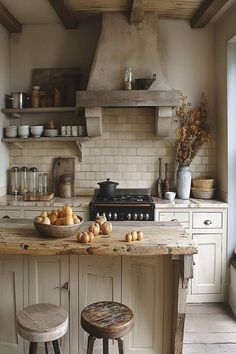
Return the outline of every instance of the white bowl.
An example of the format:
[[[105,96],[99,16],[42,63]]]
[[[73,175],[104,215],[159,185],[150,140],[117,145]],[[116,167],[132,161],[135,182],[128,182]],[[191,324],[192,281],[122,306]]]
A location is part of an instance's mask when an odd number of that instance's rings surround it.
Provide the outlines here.
[[[174,202],[176,194],[175,192],[169,192],[171,191],[165,193],[165,198],[171,202]]]
[[[42,126],[31,126],[30,131],[31,129],[31,134],[35,137],[40,137],[42,135],[44,127]]]
[[[29,126],[27,125],[20,125],[22,126],[18,126],[18,133],[20,138],[28,138],[29,134]]]

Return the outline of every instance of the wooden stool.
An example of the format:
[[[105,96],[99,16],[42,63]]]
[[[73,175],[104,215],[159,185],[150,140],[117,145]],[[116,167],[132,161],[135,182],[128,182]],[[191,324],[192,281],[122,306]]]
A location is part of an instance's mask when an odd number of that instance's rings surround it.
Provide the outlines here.
[[[37,348],[37,343],[41,342],[45,342],[45,348],[46,354],[48,354],[47,342],[52,342],[55,354],[60,354],[60,351],[58,341],[67,331],[68,327],[68,313],[61,307],[50,304],[36,304],[28,307],[19,312],[17,316],[17,322],[18,332],[22,337],[30,342],[29,354],[36,354]]]
[[[94,342],[96,338],[103,339],[103,354],[108,354],[108,340],[113,339],[117,340],[118,344],[119,354],[123,354],[123,339],[122,337],[130,332],[132,328],[134,323],[134,319],[133,312],[126,306],[121,303],[106,301],[91,304],[83,309],[81,316],[81,323],[82,327],[89,335],[88,339],[87,354],[92,354],[93,350]]]

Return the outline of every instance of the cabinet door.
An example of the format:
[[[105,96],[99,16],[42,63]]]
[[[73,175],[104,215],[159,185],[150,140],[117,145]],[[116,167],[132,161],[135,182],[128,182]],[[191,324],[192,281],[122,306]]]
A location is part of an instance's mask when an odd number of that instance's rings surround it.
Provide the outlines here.
[[[37,257],[29,256],[28,279],[28,301],[29,305],[37,303],[51,303],[63,307],[69,312],[69,264],[69,256]],[[65,354],[69,354],[69,331],[61,341],[62,352]],[[37,353],[44,353],[44,347],[41,345]]]
[[[198,254],[194,255],[194,260],[195,264],[192,282],[192,294],[216,294],[221,292],[222,257],[222,234],[193,234],[193,238],[198,245]]]
[[[163,325],[164,321],[163,317],[164,280],[164,257],[148,258],[123,257],[122,264],[122,302],[131,308],[134,312],[135,322],[134,328],[129,336],[125,338],[126,353],[153,354],[162,354],[163,342]]]
[[[91,303],[105,300],[121,302],[121,258],[119,257],[86,256],[79,256],[79,308],[80,314],[84,307]],[[79,354],[85,354],[87,345],[87,335],[84,330],[80,327],[79,348]],[[98,354],[102,353],[102,340],[96,340],[94,348],[93,354]],[[110,340],[110,349],[109,353],[117,353],[117,343],[113,344]]]
[[[16,315],[23,307],[23,288],[22,273],[23,275],[22,266],[22,256],[0,256],[0,292],[1,296],[0,301],[0,317],[1,321],[0,330],[0,353],[7,354],[18,354],[23,353],[23,342],[22,338],[17,335],[16,320]]]

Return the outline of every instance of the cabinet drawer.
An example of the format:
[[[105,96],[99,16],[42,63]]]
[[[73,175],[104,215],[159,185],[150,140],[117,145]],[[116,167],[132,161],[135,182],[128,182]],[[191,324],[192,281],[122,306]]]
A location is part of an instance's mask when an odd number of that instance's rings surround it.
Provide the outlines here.
[[[21,214],[20,210],[0,210],[0,218],[8,217],[11,218],[21,218]]]
[[[187,212],[160,212],[159,215],[159,221],[176,221],[180,222],[181,225],[185,228],[189,228],[189,213]]]
[[[223,224],[223,217],[222,212],[193,212],[193,228],[198,229],[211,229],[222,228]]]

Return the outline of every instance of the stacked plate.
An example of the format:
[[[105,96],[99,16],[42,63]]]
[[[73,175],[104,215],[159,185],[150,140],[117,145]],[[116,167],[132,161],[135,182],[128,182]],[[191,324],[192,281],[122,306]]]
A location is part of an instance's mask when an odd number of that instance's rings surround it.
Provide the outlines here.
[[[45,129],[44,134],[45,137],[54,137],[58,136],[58,129]]]
[[[17,137],[17,126],[10,126],[6,128],[5,133],[6,137],[10,138],[14,138]]]

